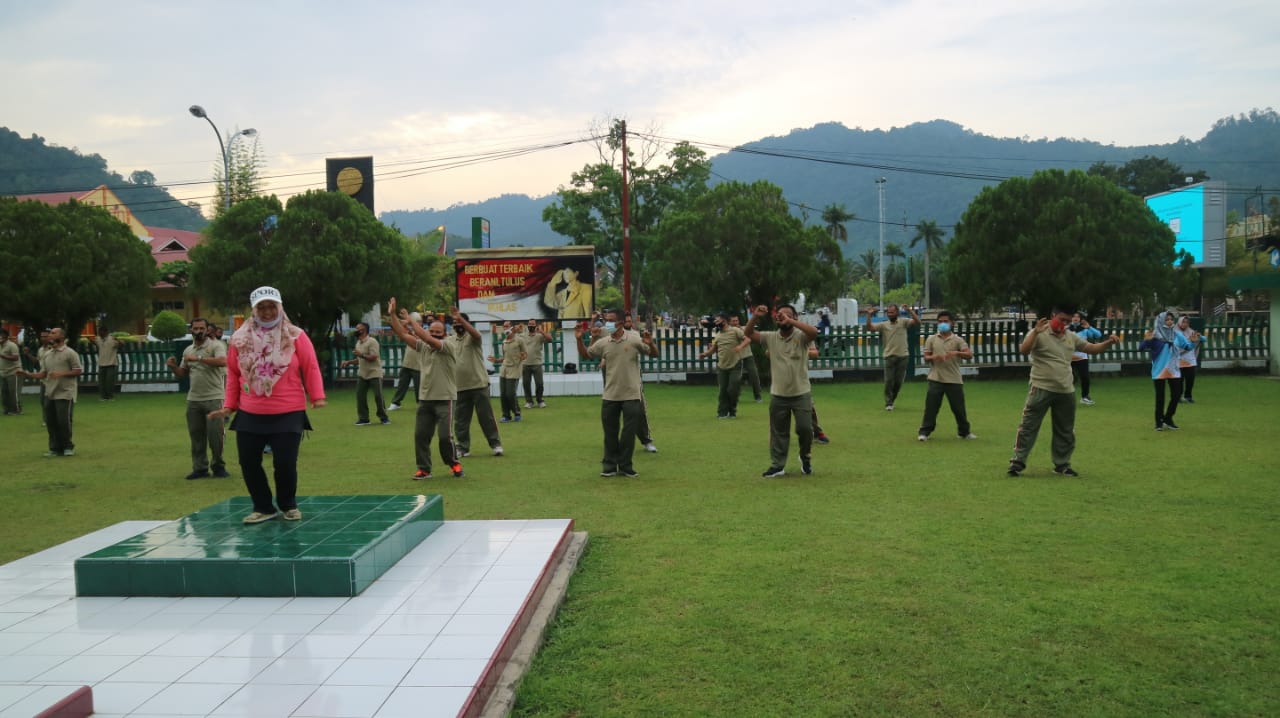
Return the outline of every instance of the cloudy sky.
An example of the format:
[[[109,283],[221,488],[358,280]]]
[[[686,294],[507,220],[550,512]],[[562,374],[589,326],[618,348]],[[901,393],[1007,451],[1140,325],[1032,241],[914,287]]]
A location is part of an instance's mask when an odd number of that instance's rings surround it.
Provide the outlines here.
[[[117,173],[146,168],[180,197],[207,203],[218,147],[211,128],[186,110],[199,103],[222,131],[257,128],[271,188],[283,196],[322,186],[325,157],[374,155],[378,210],[440,208],[508,193],[547,194],[596,156],[590,142],[530,152],[515,158],[476,163],[479,157],[577,141],[611,116],[670,137],[730,146],[830,121],[871,130],[941,118],[997,137],[1068,137],[1129,146],[1200,138],[1218,118],[1280,103],[1280,4],[1270,0],[1183,1],[867,0],[764,2],[758,0],[467,2],[376,0],[366,3],[313,0],[141,1],[3,0],[0,11],[0,127],[103,156]]]

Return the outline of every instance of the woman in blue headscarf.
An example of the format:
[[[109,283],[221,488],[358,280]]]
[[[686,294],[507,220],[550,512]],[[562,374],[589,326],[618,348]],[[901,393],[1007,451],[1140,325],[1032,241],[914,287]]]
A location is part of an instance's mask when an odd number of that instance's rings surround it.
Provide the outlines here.
[[[1173,420],[1182,392],[1182,382],[1179,364],[1179,354],[1192,347],[1192,343],[1175,328],[1173,313],[1166,311],[1160,313],[1155,319],[1153,329],[1147,333],[1139,347],[1150,352],[1152,360],[1151,374],[1155,393],[1155,430],[1171,429],[1175,430],[1179,428]],[[1170,398],[1166,407],[1166,383],[1170,390]]]

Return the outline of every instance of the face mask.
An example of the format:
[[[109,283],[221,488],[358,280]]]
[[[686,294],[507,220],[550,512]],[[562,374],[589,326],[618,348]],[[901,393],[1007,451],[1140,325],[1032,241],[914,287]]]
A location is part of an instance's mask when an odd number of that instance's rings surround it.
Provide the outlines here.
[[[1060,320],[1056,318],[1051,319],[1050,325],[1052,330],[1056,333],[1061,333],[1065,330],[1066,324]]]
[[[260,319],[256,319],[258,326],[265,329],[271,329],[278,325],[283,317],[277,315],[276,319],[270,322],[266,322]]]
[[[461,326],[456,326],[455,329],[456,334],[460,336],[466,333],[466,332],[465,328]]]
[[[1082,325],[1076,322],[1072,322],[1068,327],[1074,332],[1079,331]]]
[[[203,340],[205,336],[205,332],[193,332],[193,338],[197,341]]]
[[[938,333],[946,333],[951,331],[951,324],[947,322],[940,322],[938,325]]]
[[[607,334],[613,334],[616,330],[617,326],[615,322],[610,322],[606,321],[603,326],[604,330]]]

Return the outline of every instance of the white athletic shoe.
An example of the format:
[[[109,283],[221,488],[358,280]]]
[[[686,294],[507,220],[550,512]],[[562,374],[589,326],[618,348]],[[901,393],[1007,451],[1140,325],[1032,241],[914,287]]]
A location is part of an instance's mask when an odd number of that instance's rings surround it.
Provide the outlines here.
[[[921,442],[925,442],[929,440],[929,436],[923,433],[918,435],[917,440]]]
[[[503,456],[504,452],[503,447],[499,445],[500,446],[493,447],[492,452],[493,456]]]
[[[393,403],[387,406],[387,411],[395,411],[401,409],[400,405],[396,403]]]
[[[645,450],[650,453],[657,453],[658,449],[654,443],[651,442],[644,445]]]

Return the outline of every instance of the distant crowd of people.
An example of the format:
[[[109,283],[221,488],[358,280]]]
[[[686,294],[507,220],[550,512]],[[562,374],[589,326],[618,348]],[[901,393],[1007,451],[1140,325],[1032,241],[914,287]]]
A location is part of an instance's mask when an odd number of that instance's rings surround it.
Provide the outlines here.
[[[316,351],[306,333],[289,321],[279,291],[263,286],[250,294],[251,316],[224,345],[215,327],[202,317],[191,320],[191,344],[166,363],[175,376],[189,379],[185,417],[191,444],[191,479],[230,477],[224,455],[226,427],[237,432],[237,460],[254,507],[244,523],[301,519],[297,503],[297,458],[301,437],[311,426],[305,410],[325,407],[326,399]],[[433,478],[432,441],[449,476],[465,477],[461,459],[471,455],[473,415],[493,457],[505,455],[498,424],[522,421],[522,409],[546,409],[543,370],[545,346],[553,341],[550,326],[536,321],[494,323],[501,337],[501,353],[485,355],[482,333],[457,309],[440,316],[405,311],[391,298],[388,305],[391,329],[407,346],[394,396],[384,405],[382,351],[367,322],[356,324],[353,358],[343,364],[357,367],[356,426],[392,423],[389,415],[416,393],[413,480]],[[785,476],[793,424],[802,476],[814,473],[812,445],[831,441],[819,425],[809,380],[808,362],[816,356],[820,327],[801,321],[792,305],[754,307],[744,327],[736,314],[724,312],[709,319],[714,335],[699,357],[715,357],[718,378],[717,419],[736,420],[743,382],[750,384],[756,403],[764,400],[752,344],[770,360],[769,461],[763,477]],[[1054,473],[1074,477],[1076,383],[1082,388],[1078,404],[1092,406],[1089,359],[1122,341],[1115,333],[1105,337],[1080,313],[1061,306],[1029,328],[1017,349],[1030,360],[1029,386],[1007,471],[1009,476],[1022,476],[1046,415],[1052,419],[1050,456]],[[656,453],[645,404],[640,359],[659,356],[652,332],[636,329],[629,314],[606,310],[579,324],[574,332],[579,356],[599,360],[601,376],[602,477],[639,475],[634,460],[636,446]],[[6,417],[23,414],[20,378],[40,380],[42,416],[49,436],[46,457],[74,457],[74,411],[83,364],[60,327],[42,333],[32,372],[22,368],[21,350],[0,327],[0,397]],[[1189,317],[1161,311],[1139,346],[1151,355],[1155,431],[1176,430],[1175,414],[1179,403],[1192,403],[1198,352],[1205,338],[1190,328]],[[923,360],[930,366],[918,442],[930,441],[945,397],[961,439],[976,440],[965,407],[962,365],[974,355],[965,339],[954,332],[951,312],[938,311],[936,331],[923,342]],[[877,322],[875,306],[866,311],[866,328],[880,336],[884,363],[883,408],[893,412],[908,371],[908,330],[921,322],[915,309],[889,306]],[[117,357],[123,343],[102,328],[96,340],[101,401],[115,398]],[[498,368],[500,416],[491,408],[488,361]],[[264,468],[264,455],[272,455],[274,494]]]

